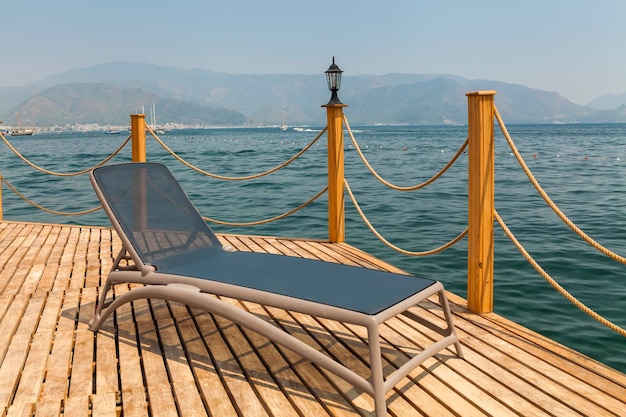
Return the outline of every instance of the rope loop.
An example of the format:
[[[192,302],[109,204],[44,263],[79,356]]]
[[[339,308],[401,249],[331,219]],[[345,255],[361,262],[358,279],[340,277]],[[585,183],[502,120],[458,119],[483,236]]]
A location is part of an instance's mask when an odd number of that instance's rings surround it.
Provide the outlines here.
[[[600,323],[613,330],[623,336],[626,336],[626,329],[620,327],[597,313],[588,307],[562,287],[559,283],[548,274],[525,249],[513,234],[502,219],[497,211],[494,210],[494,215],[504,232],[518,250],[535,270],[555,289],[569,301],[582,311]]]
[[[189,168],[203,175],[222,180],[233,181],[241,181],[255,179],[271,174],[285,167],[297,159],[312,147],[326,131],[328,127],[326,127],[318,134],[316,138],[295,155],[286,161],[275,167],[261,173],[247,176],[233,177],[223,176],[205,171],[193,165],[178,155],[159,138],[150,127],[146,125],[147,128],[157,142],[169,153],[180,162]]]
[[[449,242],[437,248],[428,251],[418,252],[405,250],[394,245],[384,238],[373,226],[370,221],[369,221],[360,207],[346,179],[343,180],[347,191],[357,211],[372,233],[382,242],[392,249],[405,255],[419,257],[433,255],[442,252],[451,247],[467,235],[468,231],[467,227],[456,237]]]
[[[328,185],[324,189],[319,192],[313,197],[306,202],[297,207],[282,214],[268,219],[256,221],[248,222],[234,222],[222,221],[203,216],[203,220],[217,224],[232,226],[248,226],[261,225],[269,223],[287,217],[292,214],[304,208],[309,205],[313,202],[328,190]]]
[[[605,255],[618,262],[626,265],[626,257],[617,254],[602,245],[589,236],[565,215],[543,189],[534,176],[516,147],[505,125],[497,108],[494,105],[494,112],[499,125],[508,143],[518,162],[529,179],[542,198],[560,219],[574,232],[586,242]]]
[[[389,188],[399,191],[414,191],[423,188],[432,183],[439,178],[455,163],[465,150],[468,144],[468,137],[460,148],[447,164],[437,173],[434,176],[420,184],[412,186],[401,186],[395,185],[382,178],[371,165],[361,150],[359,145],[356,140],[350,127],[347,118],[344,113],[343,119],[347,130],[350,136],[351,140],[364,164],[373,176],[380,182]]]
[[[75,216],[89,214],[99,210],[103,207],[100,205],[91,209],[75,212],[67,212],[57,211],[50,209],[44,207],[34,202],[21,193],[9,182],[4,177],[0,177],[1,182],[5,183],[9,188],[12,191],[26,202],[32,206],[41,210],[45,212],[57,215],[66,216]]]
[[[17,156],[24,162],[28,165],[37,170],[45,174],[54,176],[63,177],[70,177],[82,175],[89,172],[95,168],[99,167],[103,165],[109,161],[121,151],[128,143],[131,139],[131,135],[111,154],[103,160],[97,164],[89,168],[80,171],[69,173],[61,173],[48,170],[41,167],[35,164],[30,161],[25,157],[15,148],[11,144],[4,136],[5,135],[0,134],[0,137],[11,151]]]

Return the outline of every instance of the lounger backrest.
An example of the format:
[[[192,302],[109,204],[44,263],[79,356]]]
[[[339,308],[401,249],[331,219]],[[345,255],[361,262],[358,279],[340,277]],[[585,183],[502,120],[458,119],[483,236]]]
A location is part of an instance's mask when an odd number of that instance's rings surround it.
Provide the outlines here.
[[[173,263],[190,262],[194,259],[202,259],[221,249],[221,244],[166,166],[156,163],[126,163],[128,164],[108,165],[94,169],[91,176],[92,184],[113,225],[117,230],[132,256],[136,255],[141,264],[157,266]]]

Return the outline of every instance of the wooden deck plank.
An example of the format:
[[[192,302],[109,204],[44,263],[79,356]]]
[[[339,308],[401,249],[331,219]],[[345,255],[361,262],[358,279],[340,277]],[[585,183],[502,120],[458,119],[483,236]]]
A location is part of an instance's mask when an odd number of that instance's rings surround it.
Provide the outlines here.
[[[124,417],[145,417],[149,416],[148,411],[148,402],[145,390],[143,386],[135,386],[137,387],[122,388],[122,405],[121,410]]]
[[[67,398],[64,402],[64,416],[87,416],[89,413],[90,397],[86,395],[80,395],[76,396],[71,396]]]
[[[524,415],[546,415],[543,411],[522,398],[506,384],[492,376],[484,370],[477,367],[467,358],[472,352],[465,349],[466,358],[461,361],[453,360],[447,361],[439,355],[434,356],[438,363],[424,363],[425,367],[436,368],[439,375],[445,380],[456,381],[452,385],[475,403],[486,410],[494,410],[496,415],[507,415],[512,413],[517,416],[518,410],[524,410]],[[401,317],[389,324],[389,328],[395,333],[385,333],[386,337],[398,343],[415,343],[415,339],[407,340],[405,335],[414,334],[414,323],[409,319]],[[452,372],[464,378],[467,382],[451,376]]]
[[[11,222],[0,222],[0,260],[2,260],[2,263],[0,263],[0,267],[3,267],[5,262],[9,259],[7,252],[7,248],[11,245],[17,233],[16,231],[24,227],[22,224],[15,223]]]
[[[257,353],[262,359],[270,374],[274,376],[275,381],[297,409],[300,415],[307,416],[319,416],[330,415],[320,403],[319,399],[304,382],[302,378],[293,366],[282,353],[279,349],[277,345],[266,338],[246,328],[241,328],[245,334],[247,339],[251,340],[251,345],[256,347]],[[261,306],[257,304],[240,302],[241,307],[259,317],[264,317],[269,321],[273,321],[266,310]]]
[[[282,412],[286,415],[295,415],[296,411],[292,405],[281,390],[277,388],[275,381],[264,365],[255,349],[254,345],[251,345],[239,326],[231,325],[226,319],[216,316],[215,318],[216,324],[224,329],[224,338],[227,340],[234,359],[236,360],[246,379],[250,381],[252,388],[263,405],[270,415],[275,415]]]
[[[99,394],[114,393],[119,393],[118,386],[118,374],[117,369],[118,363],[116,353],[115,329],[111,320],[103,325],[100,331],[96,334],[95,349],[95,393]]]
[[[97,335],[88,330],[100,285],[122,244],[110,228],[0,222],[0,411],[2,416],[85,415],[163,416],[196,415],[243,416],[326,415],[338,417],[372,415],[373,399],[336,376],[254,332],[197,309],[162,301],[137,300],[116,310]],[[622,415],[626,407],[626,375],[495,314],[475,315],[465,310],[465,300],[453,294],[449,296],[466,358],[457,359],[452,346],[424,362],[388,394],[390,416],[529,416]],[[286,330],[317,349],[341,360],[366,376],[368,359],[363,328],[245,302],[226,300]],[[322,241],[258,236],[220,235],[220,240],[242,250],[291,255],[399,272],[400,270],[347,244],[332,244]],[[381,327],[385,373],[391,372],[435,337],[431,330],[422,328],[408,315],[391,319]],[[443,318],[435,297],[411,310],[442,324]],[[128,291],[128,285],[115,286],[115,297]]]
[[[152,307],[155,303],[158,309],[163,303],[160,299],[153,302],[149,302],[144,300],[139,300],[132,303],[139,308],[135,312],[135,318],[137,322],[137,329],[139,337],[141,362],[145,380],[150,409],[154,416],[173,416],[178,415],[174,396],[167,373],[164,356],[159,342],[156,327],[152,315]]]
[[[289,256],[293,256],[297,257],[301,255],[294,251],[278,239],[272,238],[265,238],[264,240],[267,242],[268,246],[267,252],[272,253],[281,254]]]
[[[10,256],[3,267],[12,272],[9,279],[3,280],[6,285],[2,289],[2,293],[10,294],[20,292],[23,284],[30,270],[30,266],[27,262],[30,256],[29,252],[33,243],[36,239],[39,229],[34,226],[32,226],[23,230],[12,243],[13,247],[9,248]],[[18,268],[19,264],[23,268]],[[25,293],[30,293],[25,291]]]
[[[35,409],[35,403],[29,403],[27,404],[11,405],[6,413],[7,417],[32,417]]]
[[[315,396],[329,413],[335,416],[344,416],[362,415],[364,411],[356,409],[343,392],[340,392],[319,366],[313,364],[308,361],[303,360],[301,356],[279,345],[275,346],[282,354],[288,362],[290,366],[299,376],[307,387]],[[313,346],[315,345],[306,330],[300,326],[288,312],[281,309],[269,307],[265,307],[265,309],[276,324],[284,330],[301,340],[308,343]],[[249,306],[254,306],[250,303],[245,303]]]
[[[191,388],[195,388],[195,379],[187,361],[183,346],[178,336],[177,329],[173,318],[167,318],[157,317],[158,330],[162,345],[167,367],[180,415],[185,416],[197,416],[206,415],[205,407],[199,391]]]
[[[620,373],[610,372],[608,375],[605,371],[609,369],[595,361],[588,358],[564,346],[557,344],[553,341],[535,333],[529,333],[528,330],[499,316],[493,316],[498,325],[505,328],[508,332],[502,334],[502,337],[518,347],[523,347],[530,353],[538,357],[544,358],[555,366],[564,371],[572,375],[585,375],[585,380],[593,386],[597,388],[619,400],[623,392],[612,382],[617,382],[622,385],[626,384],[626,375]],[[571,360],[565,361],[552,361],[551,355],[555,353]],[[527,337],[531,339],[534,343],[528,343]]]
[[[324,352],[356,373],[366,378],[369,376],[369,368],[357,357],[326,332],[314,318],[304,314],[289,312],[284,312],[283,319],[283,326],[285,326],[285,322],[291,320],[296,324],[290,326],[292,329],[296,329],[294,333],[302,340],[316,349]],[[368,413],[374,410],[374,403],[372,398],[368,395],[355,388],[350,384],[327,370],[320,368],[320,370],[331,383],[352,405],[357,410],[363,410]],[[280,312],[276,309],[271,309],[275,318]]]
[[[52,348],[49,357],[49,362],[46,367],[45,382],[41,397],[43,401],[47,400],[60,399],[64,398],[68,395],[69,369],[70,371],[71,355],[74,345],[73,334],[73,330],[61,330],[56,332]]]
[[[172,307],[179,332],[181,336],[181,341],[185,348],[185,352],[188,358],[190,368],[193,374],[206,407],[212,415],[228,417],[233,417],[238,415],[230,400],[229,395],[223,384],[217,369],[215,368],[211,354],[206,345],[201,331],[196,324],[195,315],[190,314],[189,309],[185,306],[176,303],[172,303]]]
[[[397,384],[393,394],[389,395],[391,399],[390,410],[393,410],[392,404],[396,407],[401,404],[405,407],[404,414],[416,406],[406,402],[407,396],[402,394],[409,387],[414,387],[416,382],[434,397],[440,396],[446,399],[440,401],[442,405],[448,404],[446,408],[458,413],[462,411],[463,416],[480,416],[485,414],[461,394],[462,388],[457,391],[450,390],[444,385],[439,376],[435,377],[428,371],[429,365],[437,364],[436,359],[430,359],[423,365],[412,372]],[[350,326],[327,319],[318,319],[326,331],[333,335],[350,350],[365,362],[369,360],[369,356],[366,343],[367,332],[359,326]],[[411,349],[408,355],[404,356],[398,353],[410,346],[411,342],[404,343],[400,345],[393,345],[388,343],[388,326],[381,326],[381,347],[385,374],[391,373],[404,363],[421,349]],[[458,380],[451,380],[450,384],[455,386],[459,383]],[[458,359],[450,355],[447,360],[453,361]],[[396,400],[401,397],[405,402]]]
[[[39,267],[43,268],[43,273],[36,291],[52,291],[57,280],[57,275],[60,263],[62,253],[69,230],[68,228],[53,228],[48,236],[48,239],[45,244],[47,248],[46,252],[41,253],[37,263]]]
[[[31,293],[38,291],[40,286],[45,283],[43,275],[48,259],[49,253],[52,249],[53,245],[56,240],[57,234],[53,232],[54,229],[50,226],[43,226],[37,238],[32,244],[29,253],[29,257],[24,258],[24,268],[29,268],[26,278],[20,291]],[[45,287],[40,290],[45,292],[50,289]]]
[[[451,351],[447,350],[425,361],[422,365],[422,369],[427,372],[431,369],[436,369],[438,380],[447,385],[453,387],[455,394],[461,396],[471,404],[470,409],[476,408],[480,410],[477,415],[483,415],[487,409],[495,415],[503,417],[517,415],[504,405],[494,391],[485,391],[484,383],[495,384],[493,380],[488,381],[480,376],[469,379],[465,376],[471,374],[467,372],[459,372],[459,367],[466,363],[454,356]],[[381,337],[392,346],[392,350],[407,351],[412,354],[411,350],[415,349],[419,352],[426,346],[433,342],[433,339],[424,338],[419,340],[415,338],[408,339],[405,334],[415,334],[415,328],[405,325],[402,319],[393,319],[384,326],[381,326]],[[402,365],[405,361],[395,355],[390,355],[387,350],[382,352],[386,360],[396,368]],[[411,374],[412,383],[421,384],[420,379],[421,374],[416,371]],[[361,329],[349,325],[361,338],[366,337]],[[453,399],[446,399],[443,403],[458,403]],[[501,394],[503,390],[499,390],[497,394]]]
[[[47,384],[46,380],[50,371],[50,365],[54,363],[50,361],[50,353],[53,347],[55,335],[58,329],[58,319],[63,301],[63,293],[58,293],[42,294],[45,298],[43,310],[38,321],[37,326],[32,338],[29,352],[23,367],[19,385],[15,395],[14,401],[20,403],[34,403],[38,401],[43,386]],[[67,379],[66,366],[61,369],[61,374]],[[56,396],[55,400],[63,399],[64,393],[60,396]],[[68,346],[64,342],[63,345]]]
[[[69,391],[69,396],[73,396],[77,397],[84,396],[89,396],[93,391],[93,382],[94,362],[93,358],[94,348],[94,336],[93,332],[87,329],[77,329],[75,336],[69,382],[70,382]]]
[[[200,328],[207,329],[208,333],[203,334],[208,346],[210,347],[215,366],[221,376],[224,386],[228,392],[228,396],[233,400],[234,405],[239,413],[254,415],[267,415],[265,408],[257,396],[251,383],[243,378],[244,373],[223,336],[224,329],[218,327],[214,317],[209,314],[202,314],[197,317]],[[228,323],[226,327],[233,327],[234,323]]]
[[[70,288],[81,288],[85,287],[85,282],[88,270],[86,261],[88,252],[90,235],[90,228],[81,228],[79,233],[78,238],[74,252],[74,262],[70,284]]]
[[[69,385],[69,397],[87,396],[94,392],[94,382],[93,378],[95,367],[95,342],[96,336],[87,326],[89,320],[93,317],[96,295],[96,288],[85,288],[80,293],[80,297],[76,307],[78,318],[76,324],[74,344]]]
[[[552,415],[575,415],[573,410],[566,404],[562,403],[553,391],[560,391],[563,395],[562,387],[542,387],[541,383],[546,381],[541,380],[537,374],[520,362],[498,350],[490,342],[494,340],[488,333],[481,333],[479,329],[473,328],[465,323],[458,323],[457,332],[462,339],[463,344],[469,348],[465,360],[473,364],[479,369],[489,373],[495,379],[502,381],[515,389],[520,396],[533,403],[537,407]]]
[[[125,416],[148,416],[149,403],[144,385],[144,374],[142,369],[138,346],[140,345],[137,334],[136,323],[133,316],[135,310],[134,305],[129,303],[121,306],[116,312],[115,315],[117,321],[119,366],[119,374],[121,387],[122,405],[122,411]],[[128,286],[122,285],[115,286],[115,295],[120,296],[129,291]],[[147,302],[144,307],[147,308]]]
[[[24,365],[28,359],[28,355],[31,347],[31,341],[40,317],[43,310],[45,301],[42,296],[30,298],[19,325],[11,339],[9,347],[0,367],[0,381],[4,381],[0,386],[0,404],[12,405],[14,401],[14,395],[21,381],[22,370]]]
[[[205,329],[202,335],[206,341],[206,345],[210,347],[213,362],[223,384],[228,393],[228,397],[232,400],[234,406],[238,412],[244,415],[268,415],[250,383],[242,378],[243,372],[224,339],[222,331],[217,326],[211,314],[199,314],[196,319],[200,328]],[[234,326],[234,324],[229,323],[227,327]]]
[[[40,226],[35,228],[37,231],[35,238],[30,241],[28,249],[24,254],[20,261],[20,265],[25,274],[24,278],[19,289],[19,291],[31,294],[35,292],[40,281],[43,270],[43,265],[36,264],[37,258],[40,256],[46,257],[44,244],[51,229],[50,227]],[[40,252],[44,249],[44,253]]]
[[[116,397],[115,393],[111,392],[99,394],[94,394],[92,397],[92,417],[117,417],[116,401]]]
[[[39,401],[36,408],[35,413],[35,417],[45,417],[56,416],[60,414],[62,410],[62,400],[49,400],[47,401]]]
[[[2,318],[0,321],[0,364],[4,361],[7,351],[11,345],[12,339],[16,331],[20,324],[25,311],[29,304],[30,299],[30,295],[22,294],[5,294],[0,297],[0,302],[5,311],[3,313]]]
[[[78,244],[78,240],[80,233],[80,228],[76,227],[70,227],[67,239],[64,244],[64,249],[62,253],[59,268],[55,282],[55,288],[65,289],[68,288],[73,281],[74,269],[74,265],[76,257],[76,248]]]
[[[321,260],[329,262],[338,263],[355,266],[363,266],[351,258],[342,256],[340,253],[331,251],[324,245],[318,242],[308,242],[296,241],[295,244],[300,248],[311,254],[314,257]]]
[[[86,268],[85,287],[91,287],[98,286],[100,281],[99,277],[104,273],[105,277],[109,269],[102,270],[103,265],[102,264],[101,253],[103,249],[102,246],[102,234],[107,232],[92,228],[88,230],[90,234],[89,243],[87,247]]]

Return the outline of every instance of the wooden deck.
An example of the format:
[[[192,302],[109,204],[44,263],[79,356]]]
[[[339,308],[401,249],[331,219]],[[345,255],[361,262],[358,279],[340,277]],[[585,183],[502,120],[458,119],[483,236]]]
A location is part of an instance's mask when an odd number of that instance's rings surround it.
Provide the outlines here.
[[[102,276],[106,275],[121,244],[112,229],[2,221],[0,228],[0,407],[1,416],[256,416],[372,416],[373,400],[330,373],[301,359],[298,355],[224,319],[174,303],[158,301],[137,301],[120,309],[96,336],[88,328]],[[450,349],[427,361],[388,393],[389,414],[395,416],[606,416],[626,415],[626,376],[597,362],[496,315],[474,315],[466,310],[464,300],[450,293],[458,333],[464,349],[465,359],[458,359]],[[361,372],[368,360],[361,328],[234,300],[228,300],[271,321]],[[391,270],[396,268],[345,244],[263,237],[225,235],[220,237],[239,250],[263,251]],[[387,371],[406,360],[397,350],[411,353],[431,336],[404,316],[389,321],[381,330]],[[414,309],[419,314],[442,319],[435,299]],[[117,286],[117,295],[128,289]]]

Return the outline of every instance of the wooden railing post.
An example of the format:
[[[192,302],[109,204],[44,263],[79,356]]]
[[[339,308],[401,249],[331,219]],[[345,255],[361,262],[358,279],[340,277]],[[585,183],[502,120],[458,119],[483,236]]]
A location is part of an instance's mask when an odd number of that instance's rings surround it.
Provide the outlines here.
[[[468,307],[473,312],[482,314],[493,311],[494,236],[494,101],[495,91],[480,91],[467,93],[468,101],[468,145],[469,149],[468,202],[468,285],[467,289]]]
[[[130,114],[131,122],[131,129],[132,151],[132,162],[146,162],[146,137],[145,114]]]
[[[328,215],[329,241],[333,243],[345,242],[345,218],[344,185],[344,151],[343,128],[343,108],[348,106],[340,103],[338,104],[329,104],[322,106],[327,108],[328,160]]]

